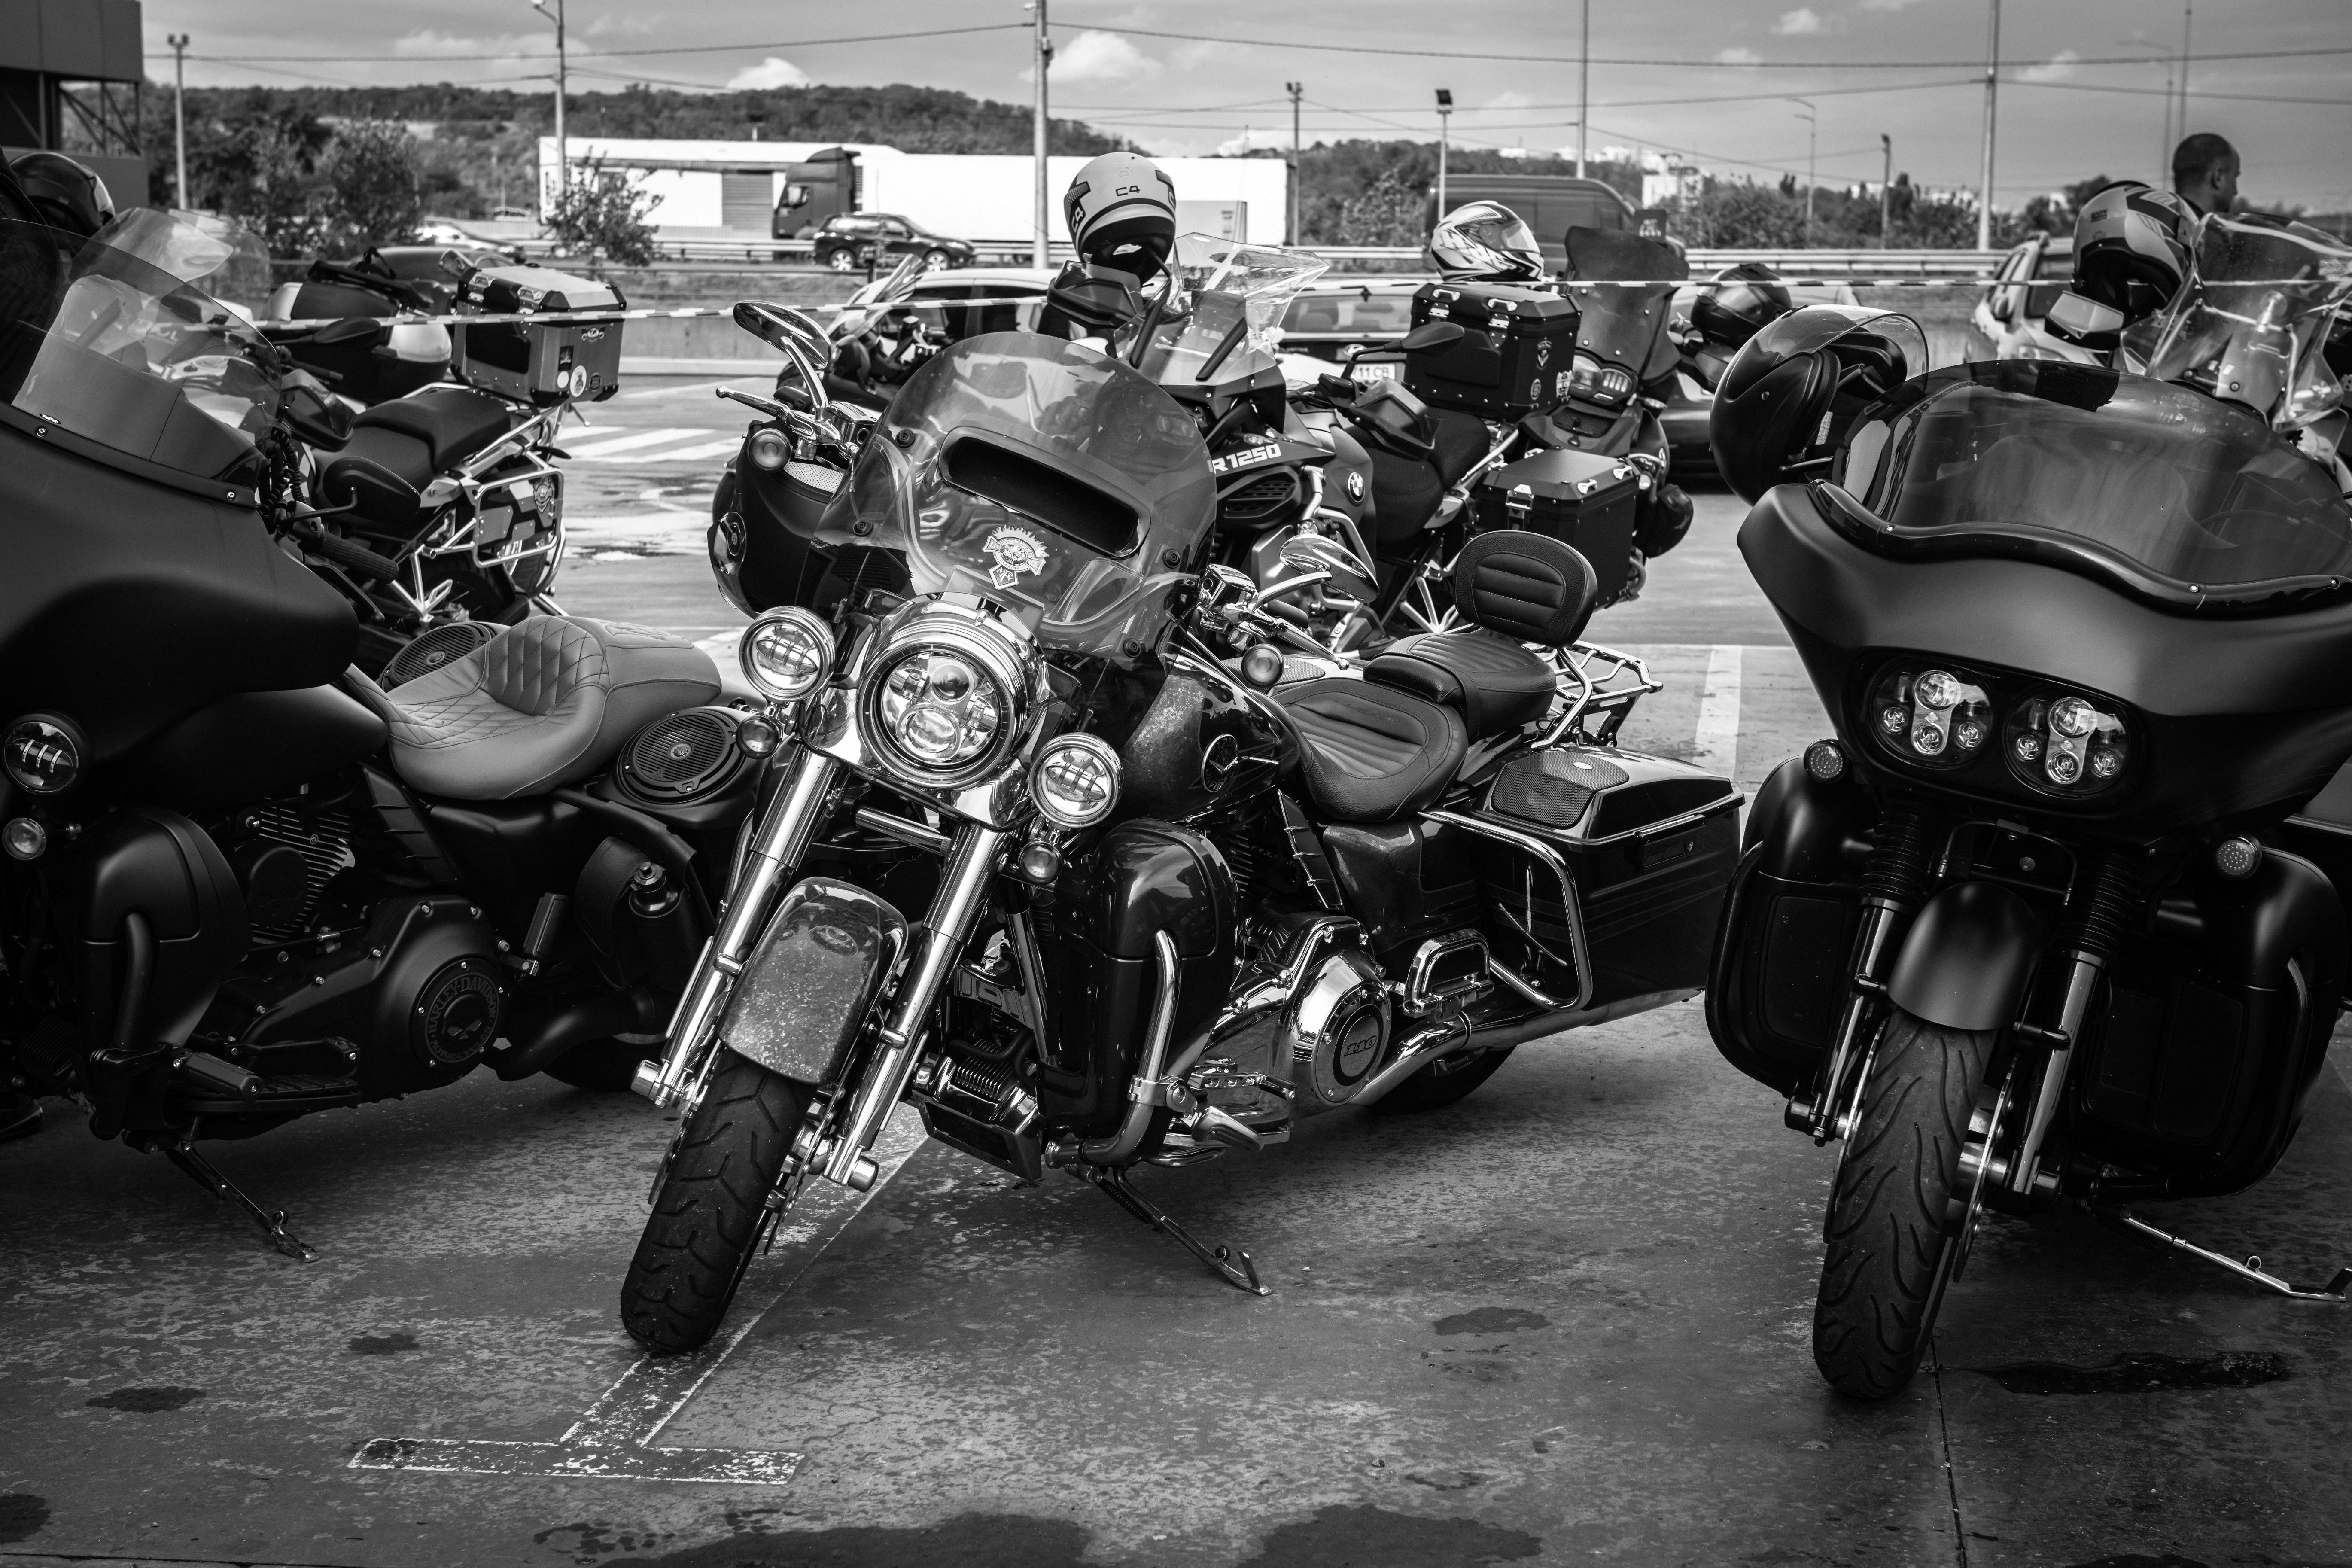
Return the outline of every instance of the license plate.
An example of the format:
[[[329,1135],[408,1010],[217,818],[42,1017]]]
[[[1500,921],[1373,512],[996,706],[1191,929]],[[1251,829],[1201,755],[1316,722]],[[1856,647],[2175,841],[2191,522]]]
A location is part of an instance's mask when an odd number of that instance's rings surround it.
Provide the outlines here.
[[[1350,379],[1361,381],[1374,381],[1385,379],[1398,379],[1402,367],[1395,363],[1374,363],[1367,364],[1358,364],[1351,367],[1349,373]]]

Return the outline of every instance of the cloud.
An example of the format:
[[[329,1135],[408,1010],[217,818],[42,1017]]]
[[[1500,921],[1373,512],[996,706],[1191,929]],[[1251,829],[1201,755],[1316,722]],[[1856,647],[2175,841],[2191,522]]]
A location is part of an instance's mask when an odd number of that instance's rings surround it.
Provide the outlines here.
[[[455,36],[426,28],[395,39],[392,52],[395,58],[477,59],[537,55],[552,55],[552,34],[509,34],[478,37]]]
[[[1720,63],[1738,66],[1754,67],[1762,65],[1762,57],[1755,50],[1743,47],[1733,47],[1718,50],[1714,58]]]
[[[1085,82],[1118,83],[1147,79],[1160,75],[1164,68],[1119,34],[1089,29],[1057,46],[1051,67],[1051,79],[1056,83],[1070,84]],[[1034,70],[1024,70],[1022,80],[1034,80]]]
[[[2026,68],[2019,73],[2021,80],[2031,82],[2048,82],[2066,79],[2077,74],[2077,62],[2080,58],[2079,52],[2067,47],[2059,51],[2048,61],[2041,65]]]
[[[1782,36],[1815,36],[1843,31],[1843,19],[1834,15],[1824,16],[1808,5],[1783,13],[1771,29],[1775,34]]]
[[[1265,128],[1245,130],[1239,135],[1217,145],[1216,155],[1230,157],[1239,156],[1255,150],[1274,149],[1286,151],[1291,143],[1288,129]]]
[[[592,21],[584,31],[592,37],[614,36],[625,37],[641,37],[654,34],[663,22],[665,17],[656,13],[649,15],[631,15],[625,16],[600,15]]]
[[[1529,106],[1533,101],[1529,95],[1517,90],[1505,90],[1489,99],[1485,107],[1500,109],[1507,108],[1524,108]]]
[[[1860,0],[1860,8],[1867,11],[1888,12],[1898,12],[1921,3],[1921,0]]]
[[[729,89],[748,90],[800,88],[810,86],[813,79],[800,68],[782,57],[769,56],[757,65],[746,68],[731,76],[725,85]]]

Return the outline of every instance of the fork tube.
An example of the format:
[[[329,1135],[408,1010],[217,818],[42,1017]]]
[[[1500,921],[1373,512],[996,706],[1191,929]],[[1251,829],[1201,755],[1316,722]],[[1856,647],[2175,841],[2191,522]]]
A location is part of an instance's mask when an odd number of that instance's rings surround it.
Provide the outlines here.
[[[857,1091],[840,1134],[826,1157],[824,1176],[836,1183],[856,1185],[852,1176],[903,1093],[916,1060],[924,1022],[965,943],[988,894],[1008,832],[967,824],[957,832],[930,910],[918,930],[891,1011],[879,1034],[880,1048]]]
[[[763,926],[769,906],[784,877],[801,861],[820,826],[824,804],[841,765],[832,759],[802,748],[772,800],[723,905],[718,930],[706,943],[671,1020],[665,1056],[652,1074],[642,1068],[632,1088],[659,1107],[676,1105],[700,1067],[709,1037]]]

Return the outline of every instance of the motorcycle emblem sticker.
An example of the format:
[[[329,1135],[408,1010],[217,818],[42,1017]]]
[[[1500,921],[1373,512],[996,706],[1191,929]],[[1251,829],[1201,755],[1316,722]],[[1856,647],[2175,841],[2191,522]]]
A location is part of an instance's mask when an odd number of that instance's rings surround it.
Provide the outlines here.
[[[1046,561],[1043,541],[1027,530],[1008,525],[999,527],[983,542],[982,548],[995,562],[989,574],[992,585],[1000,589],[1011,588],[1023,574],[1042,574]]]

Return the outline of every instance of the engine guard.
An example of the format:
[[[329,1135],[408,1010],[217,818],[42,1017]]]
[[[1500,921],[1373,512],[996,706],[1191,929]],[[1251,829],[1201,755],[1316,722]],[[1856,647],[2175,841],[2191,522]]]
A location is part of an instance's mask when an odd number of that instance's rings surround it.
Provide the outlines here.
[[[735,987],[718,1030],[721,1044],[750,1061],[794,1081],[820,1086],[832,1080],[907,943],[907,921],[890,903],[853,884],[814,876],[790,889]]]

